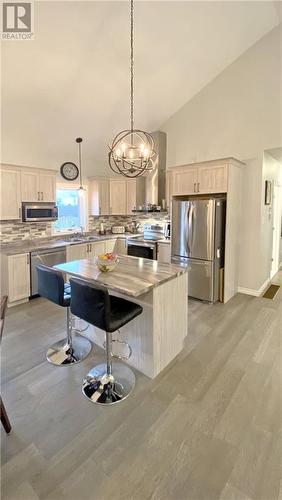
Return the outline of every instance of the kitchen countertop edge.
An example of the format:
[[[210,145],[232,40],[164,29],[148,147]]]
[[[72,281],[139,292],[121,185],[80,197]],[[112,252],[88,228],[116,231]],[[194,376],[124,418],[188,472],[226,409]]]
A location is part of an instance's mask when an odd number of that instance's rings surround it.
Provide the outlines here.
[[[96,243],[113,239],[126,239],[138,236],[143,233],[117,233],[119,234],[96,235],[94,240],[71,241],[62,239],[56,239],[49,241],[49,239],[46,240],[46,245],[44,241],[40,242],[35,240],[24,240],[20,242],[10,243],[1,243],[0,254],[3,255],[17,255],[17,254],[33,252],[39,250],[46,250],[56,248],[71,246],[81,244]],[[45,240],[40,238],[37,240]]]

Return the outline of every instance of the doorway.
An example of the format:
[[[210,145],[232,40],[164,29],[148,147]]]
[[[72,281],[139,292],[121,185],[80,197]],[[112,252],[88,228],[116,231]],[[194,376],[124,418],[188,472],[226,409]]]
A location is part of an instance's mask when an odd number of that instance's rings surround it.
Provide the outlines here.
[[[282,243],[281,234],[282,205],[282,185],[275,181],[273,183],[273,207],[272,226],[273,232],[272,230],[273,235],[272,244],[272,258],[271,273],[270,278],[272,279],[274,275],[278,272],[280,263],[280,247]]]

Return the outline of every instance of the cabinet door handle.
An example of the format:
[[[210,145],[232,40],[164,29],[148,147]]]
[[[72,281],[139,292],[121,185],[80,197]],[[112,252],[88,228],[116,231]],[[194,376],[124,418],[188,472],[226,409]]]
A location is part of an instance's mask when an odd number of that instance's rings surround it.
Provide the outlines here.
[[[198,181],[197,186],[197,191],[199,194],[200,191],[200,187],[199,189],[200,184]]]
[[[86,252],[89,253],[89,244],[87,244],[87,247]]]
[[[101,215],[101,206],[99,206],[99,215]]]
[[[40,193],[38,191],[37,195],[38,193],[38,198],[37,198],[39,202],[40,200]]]
[[[89,244],[90,250],[89,250],[91,253],[92,249],[92,244]]]
[[[21,218],[21,208],[19,206],[19,218]]]
[[[29,260],[30,254],[27,254],[27,263],[29,266]]]
[[[196,188],[196,183],[194,183],[194,193],[197,191],[195,190]]]
[[[43,192],[41,192],[41,201],[43,201]]]

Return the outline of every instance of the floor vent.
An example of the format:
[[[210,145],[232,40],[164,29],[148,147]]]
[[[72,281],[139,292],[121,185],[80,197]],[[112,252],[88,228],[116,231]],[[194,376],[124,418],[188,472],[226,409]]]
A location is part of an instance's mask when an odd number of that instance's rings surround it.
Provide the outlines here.
[[[270,299],[274,299],[274,298],[280,287],[279,285],[271,284],[267,289],[263,295],[262,297],[265,298]]]

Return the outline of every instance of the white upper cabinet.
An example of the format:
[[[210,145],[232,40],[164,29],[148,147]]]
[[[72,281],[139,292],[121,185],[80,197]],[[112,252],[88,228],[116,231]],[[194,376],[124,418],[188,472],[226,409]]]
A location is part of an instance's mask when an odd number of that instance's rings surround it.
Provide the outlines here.
[[[21,210],[20,177],[20,172],[11,168],[1,168],[1,177],[0,216],[1,220],[21,219]]]
[[[89,183],[89,211],[90,215],[108,215],[110,206],[109,205],[109,179],[105,179],[101,178],[101,179],[95,178],[97,179],[91,179]]]
[[[220,193],[227,192],[227,165],[223,165],[211,166],[199,166],[198,169],[197,192],[202,193]]]
[[[55,202],[56,200],[56,175],[52,174],[46,173],[41,172],[39,175],[39,185],[40,199],[41,201],[50,202]]]
[[[198,181],[197,172],[197,168],[188,167],[183,167],[174,171],[173,170],[172,187],[173,195],[179,195],[194,194],[196,191],[197,179]]]
[[[143,204],[145,200],[145,178],[132,179],[118,178],[97,178],[89,179],[89,215],[130,215],[136,207]]]
[[[27,202],[40,201],[39,180],[39,175],[37,172],[31,171],[21,171],[21,199],[23,202]]]
[[[127,214],[132,215],[132,210],[136,209],[136,201],[137,197],[136,186],[136,179],[128,179],[127,181],[126,179],[127,201]]]
[[[1,220],[21,219],[21,202],[36,202],[40,201],[55,202],[56,198],[56,171],[51,171],[39,170],[31,168],[5,165],[1,165],[0,174],[1,172]]]
[[[21,171],[21,200],[24,202],[33,202],[40,201],[51,202],[55,202],[56,198],[56,174],[52,173],[46,173],[35,171],[29,171]]]
[[[228,165],[223,163],[218,165],[209,165],[203,164],[195,166],[194,165],[190,165],[174,168],[169,171],[171,190],[171,195],[187,195],[202,194],[223,193],[227,192],[228,169]]]
[[[110,179],[110,214],[117,215],[127,215],[127,189],[126,180],[120,179]]]

